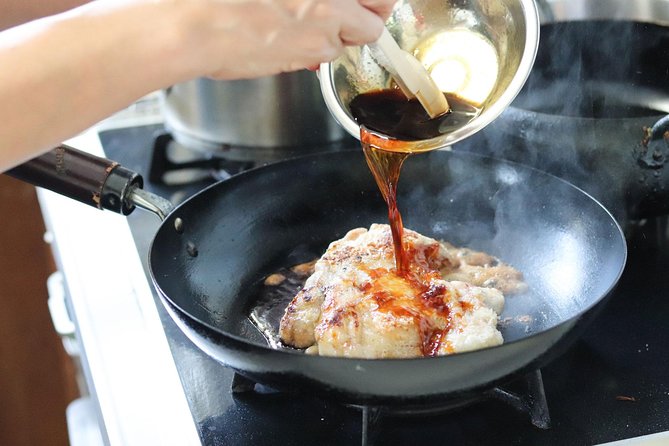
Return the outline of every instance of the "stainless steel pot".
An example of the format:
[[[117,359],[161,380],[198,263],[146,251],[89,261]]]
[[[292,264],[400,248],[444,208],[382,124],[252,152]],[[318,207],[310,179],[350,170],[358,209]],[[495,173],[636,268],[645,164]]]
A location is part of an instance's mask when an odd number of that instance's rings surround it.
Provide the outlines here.
[[[181,144],[196,150],[220,155],[237,160],[276,160],[299,151],[309,151],[322,150],[347,138],[346,133],[332,118],[324,103],[316,74],[308,71],[301,71],[248,80],[220,81],[202,78],[175,85],[164,91],[163,111],[166,127]]]

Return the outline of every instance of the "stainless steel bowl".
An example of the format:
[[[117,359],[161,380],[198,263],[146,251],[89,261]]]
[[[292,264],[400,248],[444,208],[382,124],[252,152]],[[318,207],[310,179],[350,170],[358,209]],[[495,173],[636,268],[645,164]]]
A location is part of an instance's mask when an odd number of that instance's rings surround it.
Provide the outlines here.
[[[534,0],[399,0],[386,25],[401,47],[415,55],[423,64],[444,92],[455,94],[480,107],[481,113],[466,125],[452,132],[427,140],[407,142],[409,151],[423,151],[446,147],[480,130],[493,120],[510,104],[522,87],[532,67],[538,46],[539,34],[539,16]],[[359,139],[359,126],[351,114],[349,103],[359,94],[388,87],[392,84],[388,73],[377,64],[367,47],[348,47],[342,56],[332,62],[321,65],[320,74],[321,91],[329,110],[338,122],[352,135]]]

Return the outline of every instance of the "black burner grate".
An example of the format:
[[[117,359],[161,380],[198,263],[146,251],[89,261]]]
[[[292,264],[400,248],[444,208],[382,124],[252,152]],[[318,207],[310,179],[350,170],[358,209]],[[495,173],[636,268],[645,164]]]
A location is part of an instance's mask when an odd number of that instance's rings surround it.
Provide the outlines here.
[[[478,395],[446,401],[442,403],[422,405],[402,406],[353,406],[361,411],[362,421],[361,444],[365,446],[371,446],[377,444],[378,435],[383,429],[383,423],[386,418],[399,417],[419,417],[440,415],[480,401],[492,399],[500,401],[519,412],[527,415],[532,425],[540,429],[550,429],[551,421],[545,393],[541,371],[537,370],[527,374],[505,387],[495,387]],[[232,380],[231,389],[233,396],[256,391],[256,385],[254,381],[235,373]]]
[[[209,178],[217,181],[255,166],[253,162],[232,161],[224,158],[186,150],[182,151],[180,155],[173,153],[176,143],[171,133],[166,132],[156,135],[154,142],[148,173],[149,180],[153,183],[171,185],[188,184]],[[169,175],[178,172],[182,175]]]

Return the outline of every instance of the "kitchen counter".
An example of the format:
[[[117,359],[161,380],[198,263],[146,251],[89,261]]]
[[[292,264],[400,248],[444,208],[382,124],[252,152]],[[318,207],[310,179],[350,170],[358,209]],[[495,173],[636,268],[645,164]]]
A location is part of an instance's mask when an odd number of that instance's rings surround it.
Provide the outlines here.
[[[38,190],[38,196],[58,267],[65,278],[68,309],[75,325],[84,374],[97,409],[105,443],[113,445],[184,445],[199,444],[199,439],[156,308],[148,282],[126,218],[94,209],[44,190]],[[69,141],[69,145],[94,154],[104,155],[97,132],[102,128],[145,122],[142,117],[132,117],[127,111]]]

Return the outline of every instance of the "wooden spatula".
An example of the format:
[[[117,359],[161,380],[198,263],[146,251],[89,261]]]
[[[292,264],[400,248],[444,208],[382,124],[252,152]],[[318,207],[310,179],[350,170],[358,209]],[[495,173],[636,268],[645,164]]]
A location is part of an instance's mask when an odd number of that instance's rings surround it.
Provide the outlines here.
[[[444,95],[419,61],[411,54],[401,49],[388,30],[384,28],[382,35],[375,43],[368,45],[373,56],[379,65],[388,71],[408,99],[416,97],[432,119],[449,111],[449,105]]]

